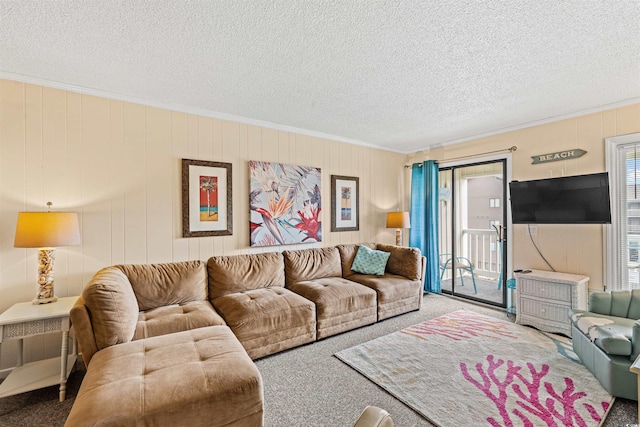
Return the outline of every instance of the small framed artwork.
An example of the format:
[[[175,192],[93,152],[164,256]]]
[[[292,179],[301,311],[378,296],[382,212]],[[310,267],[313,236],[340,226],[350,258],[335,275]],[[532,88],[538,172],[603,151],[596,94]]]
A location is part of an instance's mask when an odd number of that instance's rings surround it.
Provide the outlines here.
[[[359,231],[359,178],[335,175],[331,175],[331,232],[350,231]]]
[[[233,235],[232,209],[232,164],[209,161],[182,159],[182,207],[183,237],[197,237]]]

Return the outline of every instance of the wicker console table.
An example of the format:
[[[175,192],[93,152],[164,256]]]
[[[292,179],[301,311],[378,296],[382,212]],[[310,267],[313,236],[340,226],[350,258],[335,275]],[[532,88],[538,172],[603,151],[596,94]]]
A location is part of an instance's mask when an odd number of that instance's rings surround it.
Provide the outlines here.
[[[516,323],[535,327],[543,331],[564,334],[571,337],[571,324],[568,314],[570,309],[579,309],[586,310],[588,303],[588,285],[589,277],[581,275],[535,270],[528,273],[516,273]]]

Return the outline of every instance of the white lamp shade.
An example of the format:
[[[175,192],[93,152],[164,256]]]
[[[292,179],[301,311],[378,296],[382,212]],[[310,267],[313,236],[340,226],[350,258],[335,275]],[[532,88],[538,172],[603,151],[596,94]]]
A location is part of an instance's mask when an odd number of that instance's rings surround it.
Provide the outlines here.
[[[14,247],[25,248],[38,248],[77,245],[81,243],[78,217],[78,213],[62,212],[19,212],[17,221]]]

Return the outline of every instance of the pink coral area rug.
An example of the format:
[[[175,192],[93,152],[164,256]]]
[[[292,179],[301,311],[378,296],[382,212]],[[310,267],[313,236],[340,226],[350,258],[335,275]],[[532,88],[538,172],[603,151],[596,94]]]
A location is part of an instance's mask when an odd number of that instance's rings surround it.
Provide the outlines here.
[[[579,361],[571,348],[570,339],[468,311],[460,310],[416,325],[336,353],[338,358],[399,399],[437,426],[596,426],[602,423],[614,399]]]

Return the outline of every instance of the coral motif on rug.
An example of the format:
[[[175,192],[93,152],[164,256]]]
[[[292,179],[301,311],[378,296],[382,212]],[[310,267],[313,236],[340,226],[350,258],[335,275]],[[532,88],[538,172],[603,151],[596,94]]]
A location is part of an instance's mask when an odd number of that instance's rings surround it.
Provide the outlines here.
[[[573,352],[568,338],[542,332],[506,321],[464,310],[460,310],[407,328],[337,353],[337,357],[411,407],[433,423],[442,426],[456,425],[501,426],[599,426],[614,400],[581,363]]]

